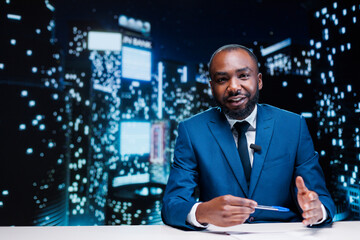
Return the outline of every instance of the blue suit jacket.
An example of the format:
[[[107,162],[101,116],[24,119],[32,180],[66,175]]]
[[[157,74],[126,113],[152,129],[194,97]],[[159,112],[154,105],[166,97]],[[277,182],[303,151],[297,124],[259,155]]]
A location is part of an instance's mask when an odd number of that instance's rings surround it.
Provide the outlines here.
[[[192,207],[198,201],[207,201],[219,196],[230,194],[236,196],[252,199],[263,205],[274,205],[288,207],[291,211],[286,213],[261,210],[257,210],[251,215],[254,222],[281,221],[302,221],[301,210],[297,203],[295,181],[296,176],[302,176],[308,189],[315,191],[328,212],[329,217],[327,222],[331,222],[334,215],[335,207],[329,193],[326,188],[323,173],[318,161],[318,154],[314,151],[313,143],[304,118],[298,115],[267,105],[258,104],[256,137],[255,144],[261,146],[261,151],[254,153],[254,160],[249,188],[248,189],[241,162],[229,124],[224,115],[218,108],[214,108],[197,115],[179,124],[178,131],[178,136],[175,149],[174,160],[163,200],[162,218],[166,224],[182,228],[197,229],[186,222],[186,218]],[[200,192],[196,197],[196,188]]]

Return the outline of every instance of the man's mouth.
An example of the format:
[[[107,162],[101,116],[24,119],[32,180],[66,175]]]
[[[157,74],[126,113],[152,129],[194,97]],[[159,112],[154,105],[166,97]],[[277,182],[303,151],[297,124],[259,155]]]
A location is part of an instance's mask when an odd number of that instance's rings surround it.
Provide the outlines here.
[[[247,98],[249,96],[243,95],[235,95],[237,96],[233,96],[226,98],[226,101],[231,102],[229,103],[233,102],[234,103],[239,102]]]
[[[240,96],[242,97],[232,97],[227,99],[227,101],[232,102],[238,102],[247,97],[243,96]]]

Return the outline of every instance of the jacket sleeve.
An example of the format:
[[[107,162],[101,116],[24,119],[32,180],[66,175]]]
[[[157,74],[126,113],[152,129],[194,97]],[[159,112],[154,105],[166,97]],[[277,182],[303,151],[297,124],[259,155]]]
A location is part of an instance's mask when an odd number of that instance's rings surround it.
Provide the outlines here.
[[[162,211],[162,219],[165,224],[180,228],[196,230],[199,229],[187,223],[186,218],[192,207],[197,202],[194,193],[195,195],[195,190],[198,184],[198,179],[197,162],[193,148],[186,128],[184,123],[180,123],[178,129],[178,135],[175,148],[174,157],[174,161],[172,165],[170,174],[164,195]]]
[[[302,116],[300,122],[300,127],[299,142],[297,151],[296,160],[295,172],[294,177],[299,176],[303,177],[305,184],[309,190],[315,191],[319,195],[319,199],[326,209],[329,217],[320,225],[331,223],[335,213],[335,205],[327,189],[323,172],[321,167],[319,163],[319,155],[314,149],[313,143],[304,118]],[[294,187],[295,191],[295,199],[297,199],[297,189],[298,188]],[[295,178],[294,183],[295,185]]]

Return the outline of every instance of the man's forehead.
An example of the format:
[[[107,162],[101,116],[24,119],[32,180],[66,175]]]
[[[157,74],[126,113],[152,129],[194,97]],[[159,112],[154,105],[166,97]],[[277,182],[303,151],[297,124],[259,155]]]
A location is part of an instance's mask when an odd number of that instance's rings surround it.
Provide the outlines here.
[[[242,49],[231,49],[227,50],[223,50],[217,53],[214,57],[214,59],[216,59],[220,57],[220,56],[225,57],[232,56],[242,58],[248,58],[252,59],[250,55],[246,50]]]
[[[256,62],[246,50],[242,49],[233,49],[231,50],[224,50],[217,53],[214,57],[211,65],[209,70],[212,72],[214,71],[214,67],[216,64],[216,67],[221,67],[218,65],[225,65],[225,66],[234,62],[234,61],[241,60],[243,64],[242,63],[241,69],[246,68],[250,68],[253,72],[255,67],[256,69]]]

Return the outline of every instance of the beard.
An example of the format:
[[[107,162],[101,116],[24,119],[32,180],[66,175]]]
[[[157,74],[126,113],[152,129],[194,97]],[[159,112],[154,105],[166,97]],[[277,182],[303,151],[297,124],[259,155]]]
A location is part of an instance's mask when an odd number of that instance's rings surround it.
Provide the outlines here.
[[[238,119],[243,119],[249,116],[253,110],[255,106],[258,102],[259,98],[259,90],[258,85],[255,94],[252,98],[250,98],[249,94],[244,94],[248,96],[249,96],[249,100],[246,104],[244,109],[240,109],[232,110],[228,108],[223,104],[215,97],[214,98],[215,102],[230,119],[235,119],[240,120]],[[234,93],[229,95],[230,96],[235,96],[240,95],[239,91],[238,93]],[[225,96],[223,99],[224,103],[226,100]]]

